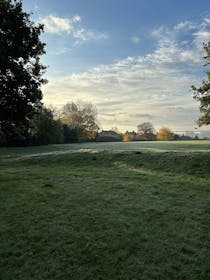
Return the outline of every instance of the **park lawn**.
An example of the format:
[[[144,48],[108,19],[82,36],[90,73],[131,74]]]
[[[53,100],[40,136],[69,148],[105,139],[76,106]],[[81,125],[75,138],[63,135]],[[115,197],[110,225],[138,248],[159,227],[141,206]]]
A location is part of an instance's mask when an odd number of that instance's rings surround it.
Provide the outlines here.
[[[0,148],[0,159],[5,157],[8,158],[20,156],[26,157],[29,156],[52,154],[60,154],[76,152],[85,152],[83,151],[92,152],[96,152],[107,151],[115,153],[117,152],[132,151],[149,151],[153,152],[171,151],[196,152],[194,151],[205,152],[210,152],[210,140],[191,140],[189,141],[146,141],[114,142],[96,142],[69,144],[58,144],[43,146],[22,147],[14,148]]]
[[[84,279],[166,279],[195,280],[210,279],[209,257],[210,237],[209,231],[210,197],[210,152],[174,152],[130,151],[114,153],[106,151],[77,153],[51,154],[23,157],[17,156],[14,148],[12,156],[7,157],[4,148],[0,162],[0,278],[4,280],[25,279],[73,279],[77,280]],[[23,147],[20,154],[24,154]],[[49,145],[46,150],[50,149]]]

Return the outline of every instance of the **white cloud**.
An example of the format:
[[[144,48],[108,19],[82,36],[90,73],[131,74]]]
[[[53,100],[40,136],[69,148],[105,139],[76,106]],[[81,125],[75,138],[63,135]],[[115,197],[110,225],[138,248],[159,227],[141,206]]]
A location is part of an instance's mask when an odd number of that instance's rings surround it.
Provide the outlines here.
[[[200,79],[197,79],[197,72],[202,66],[202,40],[209,38],[209,30],[201,24],[195,24],[193,29],[188,29],[189,35],[182,41],[179,39],[184,29],[185,33],[188,24],[181,23],[171,28],[163,26],[154,30],[153,35],[157,40],[157,45],[154,51],[144,56],[128,57],[107,65],[99,65],[85,72],[70,74],[62,78],[50,80],[49,84],[44,86],[44,99],[46,103],[54,103],[54,105],[61,106],[67,102],[80,98],[94,103],[97,107],[99,111],[101,124],[103,128],[110,128],[116,125],[122,131],[126,129],[136,129],[136,125],[140,122],[147,121],[152,121],[154,125],[158,128],[164,125],[169,127],[174,130],[194,129],[195,121],[199,115],[197,102],[193,100],[190,88],[192,84],[200,84]]]
[[[208,25],[210,25],[210,18],[205,18],[204,20],[204,24],[205,23]]]
[[[196,27],[194,23],[190,21],[183,21],[185,22],[181,22],[176,25],[175,24],[174,30],[179,31],[188,31],[194,29]]]
[[[72,28],[71,21],[70,19],[57,17],[52,15],[48,15],[50,16],[47,16],[41,20],[41,23],[43,23],[45,27],[45,31],[49,33],[56,33],[58,34],[64,32],[70,32]]]
[[[208,18],[204,18],[201,22],[197,23],[197,22],[188,21],[184,21],[179,23],[174,26],[170,27],[164,25],[157,27],[152,30],[150,35],[160,41],[158,42],[160,43],[170,40],[173,41],[182,41],[181,36],[186,35],[194,36],[194,39],[198,38],[198,40],[203,40],[205,41],[210,39],[209,34],[210,19]]]
[[[97,33],[92,31],[88,31],[83,28],[79,28],[81,29],[78,29],[74,31],[73,32],[73,36],[75,40],[76,38],[76,44],[77,44],[84,41],[95,40],[107,39],[108,37],[109,36],[105,33]]]
[[[60,55],[68,53],[70,53],[72,49],[64,46],[60,46],[60,47],[55,48],[52,54],[55,55]]]
[[[203,48],[202,44],[207,42],[210,41],[210,30],[206,29],[206,27],[204,28],[202,28],[193,33],[193,40],[194,48],[197,52],[196,51],[197,56],[198,58],[198,56],[202,58],[203,58],[204,54],[203,52]]]
[[[72,21],[76,23],[77,22],[81,22],[81,17],[79,15],[75,15],[74,17],[73,15]]]
[[[210,40],[210,31],[206,30],[200,30],[198,31],[193,34],[195,38],[195,40],[202,42],[206,42]]]
[[[45,31],[48,33],[57,34],[62,34],[66,33],[72,37],[76,44],[86,41],[93,40],[104,40],[108,38],[108,34],[103,32],[98,32],[91,30],[85,29],[87,28],[82,27],[81,23],[82,19],[79,15],[74,15],[73,17],[69,18],[63,18],[52,15],[45,16],[47,17],[41,19],[41,23],[43,23],[45,27]]]
[[[168,27],[167,27],[163,25],[162,25],[160,26],[159,26],[153,29],[151,33],[151,36],[156,38],[159,39],[165,38],[169,36],[170,34]]]
[[[132,38],[131,36],[131,41],[135,44],[139,44],[140,42],[140,38],[137,36],[133,36]]]
[[[179,45],[179,54],[182,61],[195,62],[200,62],[203,57],[202,52],[203,54],[202,43],[210,40],[210,18],[205,18],[200,22],[184,21],[179,23],[174,26],[170,27],[164,25],[157,27],[152,30],[150,35],[157,40],[158,44],[159,44],[160,48],[164,45],[169,43],[174,44],[175,43]],[[187,39],[183,40],[183,36],[187,36]]]
[[[196,53],[192,50],[182,50],[180,53],[180,60],[184,62],[186,61],[187,63],[187,61],[190,62],[190,61],[195,62],[195,63],[200,61],[200,56],[194,54]]]

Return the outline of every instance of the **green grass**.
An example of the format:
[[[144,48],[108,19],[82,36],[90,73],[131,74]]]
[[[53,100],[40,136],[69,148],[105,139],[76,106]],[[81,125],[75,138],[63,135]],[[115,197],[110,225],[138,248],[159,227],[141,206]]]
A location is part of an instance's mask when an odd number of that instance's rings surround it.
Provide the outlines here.
[[[210,163],[209,142],[197,142],[147,143],[123,143],[58,145],[39,147],[0,149],[0,280],[28,279],[76,279],[149,279],[210,280],[209,254],[210,244],[209,228],[210,200]],[[90,152],[80,153],[84,149]]]

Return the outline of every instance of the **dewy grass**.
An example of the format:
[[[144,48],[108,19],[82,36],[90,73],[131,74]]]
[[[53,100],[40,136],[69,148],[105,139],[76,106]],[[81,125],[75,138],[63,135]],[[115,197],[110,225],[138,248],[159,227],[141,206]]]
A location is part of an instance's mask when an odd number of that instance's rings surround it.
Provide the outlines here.
[[[107,151],[112,152],[135,151],[153,151],[157,152],[170,151],[181,151],[186,153],[193,152],[210,152],[210,140],[197,140],[195,141],[153,141],[123,142],[111,142],[105,143],[101,142],[97,143],[93,143],[67,144],[63,144],[43,146],[24,147],[14,148],[0,148],[0,158],[4,158],[25,157],[45,155],[54,154],[60,154],[78,152],[96,152]]]
[[[6,157],[5,150],[0,161],[0,194],[1,198],[0,211],[0,279],[6,280],[15,279],[126,279],[186,279],[195,280],[210,279],[209,252],[210,177],[209,173],[210,163],[210,153],[196,152],[192,153],[172,152],[166,152],[158,153],[141,151],[140,153],[135,151],[114,153],[110,152],[53,154],[51,155],[19,158],[18,152],[14,148],[12,159]],[[46,152],[53,148],[48,146]],[[20,155],[24,155],[23,148]]]

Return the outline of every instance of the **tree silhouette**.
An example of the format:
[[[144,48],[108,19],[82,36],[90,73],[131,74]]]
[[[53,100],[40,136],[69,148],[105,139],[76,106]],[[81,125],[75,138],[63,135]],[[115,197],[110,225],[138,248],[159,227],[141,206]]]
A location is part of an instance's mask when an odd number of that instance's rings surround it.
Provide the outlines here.
[[[43,25],[35,25],[30,19],[30,14],[23,12],[22,7],[22,1],[0,0],[0,84],[0,134],[4,142],[12,142],[19,138],[24,137],[27,133],[30,125],[30,121],[34,114],[41,105],[42,93],[40,88],[42,84],[46,82],[43,76],[46,67],[40,63],[40,57],[45,53],[44,48],[45,44],[40,41],[39,37],[43,30]]]

